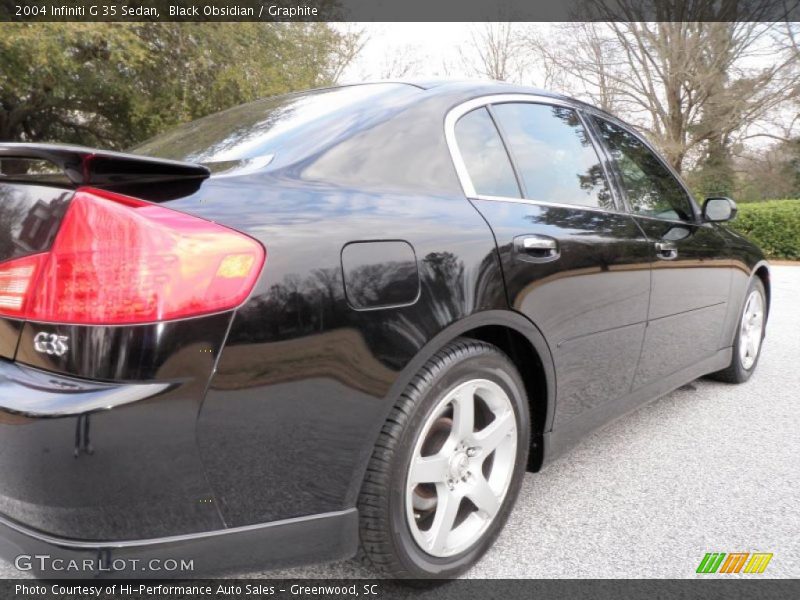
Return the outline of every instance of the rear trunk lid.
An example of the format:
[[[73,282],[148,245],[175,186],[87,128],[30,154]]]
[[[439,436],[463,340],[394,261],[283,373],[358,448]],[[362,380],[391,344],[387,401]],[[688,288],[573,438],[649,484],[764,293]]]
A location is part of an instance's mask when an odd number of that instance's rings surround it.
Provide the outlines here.
[[[10,261],[47,251],[53,242],[76,188],[90,186],[138,196],[153,201],[165,200],[191,193],[209,176],[209,169],[195,164],[75,146],[43,144],[9,144],[0,144],[0,269]],[[23,322],[0,314],[0,358],[12,359],[15,355]],[[0,275],[0,310],[5,302],[14,302],[15,294],[13,279]]]

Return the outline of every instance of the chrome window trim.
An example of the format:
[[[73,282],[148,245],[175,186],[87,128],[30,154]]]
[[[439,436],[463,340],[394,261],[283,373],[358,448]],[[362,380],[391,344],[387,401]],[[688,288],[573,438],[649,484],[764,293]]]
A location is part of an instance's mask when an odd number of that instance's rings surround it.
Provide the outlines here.
[[[630,213],[619,209],[613,210],[597,207],[573,204],[551,202],[547,201],[486,195],[476,194],[470,198],[477,200],[525,204],[537,206],[589,211],[608,214],[623,215],[630,216]]]
[[[594,139],[594,133],[587,127],[582,113],[584,105],[567,99],[537,94],[493,94],[472,99],[457,105],[449,110],[445,117],[444,127],[446,143],[462,189],[467,198],[481,200],[527,204],[539,206],[585,210],[602,213],[631,215],[628,211],[620,209],[620,198],[618,198],[614,183],[610,179]],[[577,204],[559,203],[531,199],[478,194],[469,175],[466,165],[457,143],[455,131],[456,124],[461,117],[476,109],[504,103],[544,104],[572,109],[576,111],[597,155],[607,181],[608,187],[617,208],[613,210]],[[508,159],[516,175],[516,166],[509,154]],[[500,136],[505,146],[506,141]]]

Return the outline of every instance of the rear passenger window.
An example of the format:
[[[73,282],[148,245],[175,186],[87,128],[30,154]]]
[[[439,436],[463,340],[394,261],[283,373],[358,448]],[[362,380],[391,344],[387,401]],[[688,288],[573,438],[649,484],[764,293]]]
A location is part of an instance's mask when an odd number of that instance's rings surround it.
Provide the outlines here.
[[[520,198],[521,194],[508,156],[498,132],[486,108],[479,108],[468,113],[459,119],[455,127],[455,133],[458,146],[474,188],[478,195]]]
[[[529,103],[509,103],[493,105],[492,110],[505,137],[521,178],[526,198],[533,200],[611,209],[615,208],[600,161],[588,134],[575,110],[569,108]]]

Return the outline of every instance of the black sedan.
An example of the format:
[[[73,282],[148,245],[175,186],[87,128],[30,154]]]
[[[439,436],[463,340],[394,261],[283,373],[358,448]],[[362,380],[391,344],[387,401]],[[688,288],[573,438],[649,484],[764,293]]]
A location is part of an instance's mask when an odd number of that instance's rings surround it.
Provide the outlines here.
[[[41,554],[83,560],[100,573],[129,572],[134,559],[191,558],[195,576],[223,569],[340,559],[361,553],[377,572],[398,577],[452,577],[464,571],[488,549],[507,519],[525,471],[537,471],[593,429],[702,375],[744,383],[756,368],[770,301],[769,269],[760,250],[724,225],[737,211],[728,198],[708,198],[700,207],[675,172],[634,129],[607,113],[557,94],[500,84],[382,83],[332,88],[261,100],[187,124],[123,154],[66,145],[0,144],[0,551],[8,558]]]

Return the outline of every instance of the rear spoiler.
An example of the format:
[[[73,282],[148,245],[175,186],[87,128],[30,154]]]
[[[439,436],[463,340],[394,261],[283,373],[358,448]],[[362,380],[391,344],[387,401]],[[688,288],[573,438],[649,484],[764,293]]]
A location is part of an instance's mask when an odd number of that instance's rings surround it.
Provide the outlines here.
[[[21,143],[0,143],[0,181],[43,182],[56,182],[67,183],[77,187],[90,185],[98,187],[150,183],[181,180],[201,180],[210,176],[210,171],[207,167],[197,164],[69,145]],[[55,174],[39,169],[34,172],[18,168],[32,161],[47,161],[62,171]],[[11,162],[11,168],[5,169],[3,163]]]

